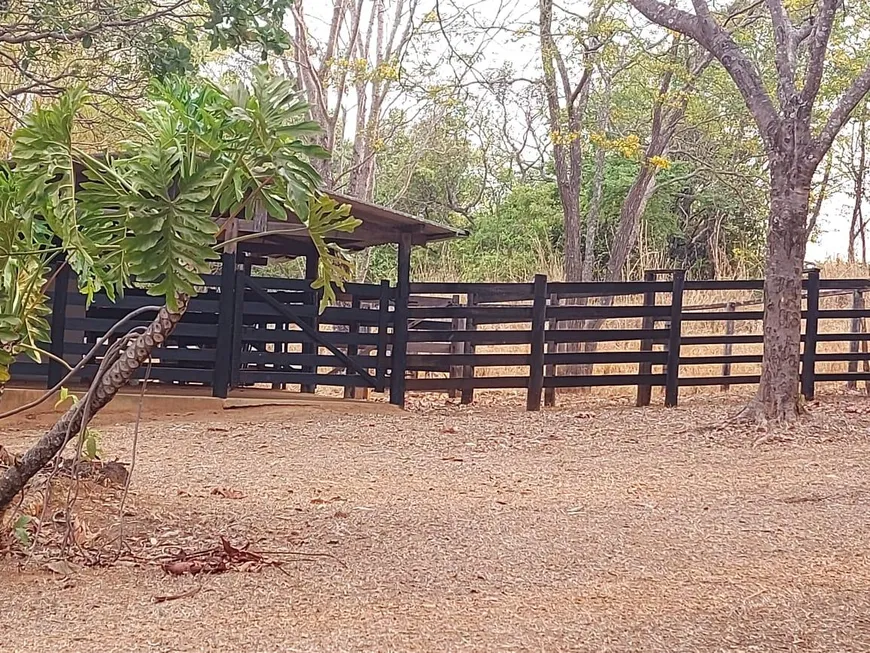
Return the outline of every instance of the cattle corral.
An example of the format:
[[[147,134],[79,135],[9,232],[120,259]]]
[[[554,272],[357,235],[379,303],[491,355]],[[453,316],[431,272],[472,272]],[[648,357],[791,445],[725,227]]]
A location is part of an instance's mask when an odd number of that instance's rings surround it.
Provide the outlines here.
[[[870,649],[870,524],[867,519],[870,410],[864,396],[825,396],[794,429],[765,433],[724,425],[743,400],[739,391],[724,403],[691,397],[676,408],[633,408],[624,400],[566,397],[558,408],[533,414],[507,407],[514,400],[483,395],[474,407],[412,396],[410,411],[359,412],[355,403],[226,411],[216,415],[178,415],[142,424],[126,526],[127,555],[108,567],[74,568],[68,577],[48,571],[39,555],[16,574],[20,559],[0,562],[6,590],[0,597],[0,635],[9,651],[250,650],[266,651],[413,650],[752,651],[865,651]],[[212,544],[221,534],[260,550],[309,553],[307,561],[254,572],[236,570],[208,577],[172,577],[152,561],[172,546],[192,550]],[[118,496],[111,490],[84,484],[78,503],[95,548],[106,544],[115,528]],[[106,458],[131,459],[132,421],[119,414],[100,425]],[[26,419],[5,436],[5,445],[20,450],[40,431]],[[196,594],[159,604],[153,597],[178,596],[201,587]]]

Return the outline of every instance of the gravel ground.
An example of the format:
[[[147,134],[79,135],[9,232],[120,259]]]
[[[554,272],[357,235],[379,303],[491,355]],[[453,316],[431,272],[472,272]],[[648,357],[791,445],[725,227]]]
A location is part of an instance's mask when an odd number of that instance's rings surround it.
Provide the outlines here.
[[[829,396],[797,428],[774,434],[698,428],[723,422],[737,404],[698,398],[672,410],[581,402],[536,414],[523,413],[516,402],[485,401],[472,409],[421,401],[408,413],[360,414],[349,408],[236,410],[198,422],[195,415],[142,424],[126,528],[128,541],[139,562],[76,569],[66,578],[47,570],[36,560],[22,568],[19,558],[0,559],[0,640],[4,651],[536,651],[870,651],[870,399]],[[293,550],[325,555],[275,568],[193,577],[171,577],[149,561],[169,546],[214,543],[221,534],[265,552]],[[117,511],[117,493],[93,487],[82,492],[95,541],[111,524],[94,506]],[[131,424],[103,427],[105,454],[130,460]],[[2,434],[6,448],[20,451],[37,431],[26,429]],[[201,588],[195,595],[155,604],[154,596],[174,596]],[[769,442],[753,447],[760,434]]]

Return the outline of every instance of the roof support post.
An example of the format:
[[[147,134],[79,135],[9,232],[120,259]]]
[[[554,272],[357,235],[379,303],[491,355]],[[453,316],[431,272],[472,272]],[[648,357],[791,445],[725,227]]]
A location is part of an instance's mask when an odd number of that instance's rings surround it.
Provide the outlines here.
[[[393,332],[390,397],[390,402],[401,407],[405,406],[405,377],[407,366],[408,316],[410,293],[410,274],[412,243],[412,234],[408,232],[401,232],[398,244],[397,279]]]

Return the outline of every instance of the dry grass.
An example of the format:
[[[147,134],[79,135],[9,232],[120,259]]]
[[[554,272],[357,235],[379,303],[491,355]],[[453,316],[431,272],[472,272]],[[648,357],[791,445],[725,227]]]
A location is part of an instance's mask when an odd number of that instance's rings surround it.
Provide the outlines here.
[[[757,433],[694,431],[691,426],[723,420],[737,406],[689,401],[677,409],[632,409],[602,398],[532,415],[518,409],[521,397],[484,395],[480,406],[460,409],[429,397],[416,400],[413,413],[376,415],[286,408],[227,413],[205,423],[192,416],[144,425],[134,480],[133,513],[127,517],[131,549],[145,561],[168,545],[214,542],[220,533],[248,541],[261,550],[294,549],[335,554],[346,566],[325,559],[291,568],[289,577],[275,570],[210,576],[196,595],[155,605],[153,596],[176,595],[199,585],[202,579],[168,577],[152,565],[83,569],[64,580],[34,564],[18,572],[16,560],[0,561],[0,634],[4,651],[527,651],[870,651],[870,524],[866,518],[870,419],[864,398],[829,398],[789,435],[794,441],[751,447]],[[107,453],[129,459],[130,425],[104,426]],[[4,432],[3,445],[20,451],[36,432]],[[115,499],[92,488],[92,505]],[[211,493],[217,487],[232,488],[235,499]],[[89,526],[97,535],[110,520]]]

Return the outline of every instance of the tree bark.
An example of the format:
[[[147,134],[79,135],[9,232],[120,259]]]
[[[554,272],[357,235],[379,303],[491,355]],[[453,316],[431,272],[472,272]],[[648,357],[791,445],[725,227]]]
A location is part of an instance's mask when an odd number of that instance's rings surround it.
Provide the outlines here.
[[[609,282],[622,279],[624,269],[629,256],[633,250],[637,239],[640,223],[648,203],[655,191],[655,178],[656,170],[650,163],[644,162],[621,207],[619,225],[611,249],[606,278]]]
[[[583,118],[588,102],[592,70],[592,65],[587,65],[576,85],[571,84],[568,71],[552,32],[554,0],[539,0],[541,54],[542,58],[544,88],[547,106],[557,184],[564,217],[564,276],[566,281],[581,281],[584,267],[580,206],[583,149],[581,135]]]
[[[764,288],[765,301],[763,334],[764,346],[761,380],[755,402],[748,407],[747,412],[751,417],[777,421],[790,421],[799,414],[799,390],[802,278],[806,244],[805,231],[809,206],[810,180],[805,175],[795,176],[788,162],[781,160],[771,164],[771,207]]]
[[[598,146],[595,152],[591,199],[587,215],[585,241],[585,247],[581,280],[586,281],[593,280],[595,269],[595,247],[603,200],[603,192],[606,169],[606,149],[602,146]],[[604,91],[597,117],[597,129],[602,136],[606,137],[610,123],[611,97],[611,82],[607,77],[604,81]]]
[[[120,389],[130,381],[138,368],[147,362],[155,348],[163,345],[174,330],[186,310],[189,297],[178,297],[178,311],[172,311],[165,305],[144,332],[133,340],[115,363],[111,365],[93,390],[93,397],[88,410],[88,421],[92,418],[113,399]],[[84,401],[70,408],[41,439],[19,458],[16,465],[8,468],[0,478],[0,514],[11,503],[17,494],[23,490],[27,482],[55,457],[64,447],[70,439],[79,433],[84,424]]]

